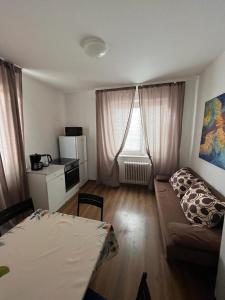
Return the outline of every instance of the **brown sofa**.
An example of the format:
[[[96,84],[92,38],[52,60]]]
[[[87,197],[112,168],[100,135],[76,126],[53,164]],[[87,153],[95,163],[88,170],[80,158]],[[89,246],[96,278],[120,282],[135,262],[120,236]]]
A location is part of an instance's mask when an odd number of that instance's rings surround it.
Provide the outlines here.
[[[170,178],[166,176],[156,176],[155,183],[155,191],[161,230],[166,256],[168,260],[181,260],[208,266],[216,266],[218,261],[222,230],[222,225],[212,229],[204,228],[197,226],[191,225],[186,218],[181,207],[179,198],[177,197],[168,180]],[[207,185],[213,194],[217,196],[221,201],[225,201],[225,197],[220,194],[208,184],[204,181]],[[189,170],[196,176],[200,178],[192,169]]]

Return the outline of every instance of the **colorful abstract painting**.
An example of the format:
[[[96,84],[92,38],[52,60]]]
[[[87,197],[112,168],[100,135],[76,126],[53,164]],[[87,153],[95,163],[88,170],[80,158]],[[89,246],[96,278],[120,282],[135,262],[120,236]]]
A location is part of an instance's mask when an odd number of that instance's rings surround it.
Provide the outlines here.
[[[204,116],[202,133],[199,157],[221,168],[225,169],[225,93],[221,95],[206,102]]]

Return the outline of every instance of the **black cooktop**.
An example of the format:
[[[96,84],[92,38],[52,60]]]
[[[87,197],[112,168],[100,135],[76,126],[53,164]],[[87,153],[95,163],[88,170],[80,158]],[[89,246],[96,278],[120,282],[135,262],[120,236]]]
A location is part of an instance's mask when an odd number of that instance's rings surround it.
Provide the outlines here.
[[[66,165],[76,162],[78,163],[79,161],[78,159],[64,158],[56,158],[58,159],[54,159],[51,163],[53,164],[60,165]]]

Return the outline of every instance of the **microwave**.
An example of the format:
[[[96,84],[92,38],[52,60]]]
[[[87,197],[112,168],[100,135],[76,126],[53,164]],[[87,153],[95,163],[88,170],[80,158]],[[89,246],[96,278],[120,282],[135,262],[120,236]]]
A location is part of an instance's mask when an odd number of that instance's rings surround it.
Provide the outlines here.
[[[83,135],[83,131],[82,127],[65,127],[65,135],[68,136],[81,136]]]

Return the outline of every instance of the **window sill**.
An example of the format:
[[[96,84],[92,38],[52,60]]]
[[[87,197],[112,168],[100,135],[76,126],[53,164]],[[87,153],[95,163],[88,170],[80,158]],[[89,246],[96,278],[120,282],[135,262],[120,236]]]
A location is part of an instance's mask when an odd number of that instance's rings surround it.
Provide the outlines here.
[[[118,157],[118,161],[119,165],[123,165],[126,162],[140,162],[147,163],[151,165],[151,162],[148,156],[147,155],[143,155],[139,154],[140,155],[135,154],[137,155],[127,154],[123,154]]]
[[[119,164],[122,163],[131,161],[132,162],[144,162],[151,163],[151,162],[148,156],[147,155],[143,155],[139,154],[140,155],[134,154],[135,155],[129,154],[123,154],[119,156],[118,159]]]
[[[145,154],[141,155],[143,154],[121,154],[120,153],[119,158],[121,157],[122,158],[149,158],[148,155],[143,155]]]

